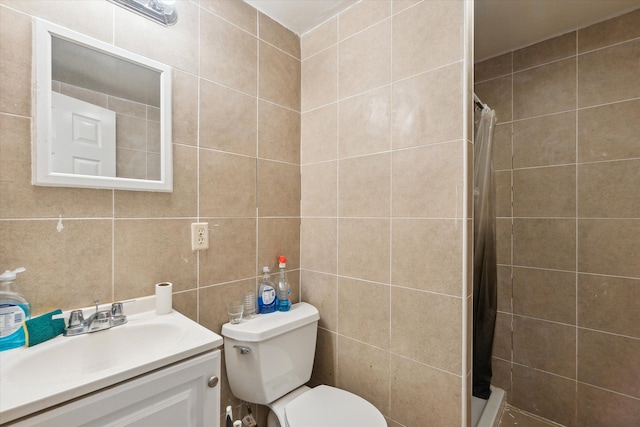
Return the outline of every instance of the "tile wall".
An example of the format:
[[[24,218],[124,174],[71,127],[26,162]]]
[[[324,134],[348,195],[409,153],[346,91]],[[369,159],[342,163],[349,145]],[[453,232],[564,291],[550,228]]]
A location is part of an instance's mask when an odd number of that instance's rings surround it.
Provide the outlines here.
[[[168,280],[174,282],[174,307],[217,333],[226,317],[224,299],[254,289],[260,266],[276,267],[278,254],[287,255],[294,297],[298,300],[300,227],[300,58],[298,37],[241,1],[178,1],[178,24],[166,28],[103,0],[68,1],[0,0],[0,266],[4,269],[24,266],[27,270],[20,278],[36,315],[56,308],[67,309],[90,305],[95,298],[105,302],[153,294],[155,283]],[[173,122],[174,192],[160,193],[37,187],[31,186],[31,16],[36,16],[170,65],[173,72]],[[210,229],[210,250],[198,253],[190,251],[190,222],[208,221]],[[237,403],[223,380],[222,407]],[[64,230],[55,230],[60,217]]]
[[[498,122],[495,133],[494,164],[496,170],[499,282],[498,317],[493,355],[494,382],[508,391],[508,401],[516,407],[566,426],[633,426],[640,418],[640,159],[640,9],[621,16],[476,64],[475,71],[475,92],[496,111]]]
[[[471,307],[471,286],[467,286],[469,253],[464,250],[471,216],[467,202],[467,155],[472,152],[468,125],[472,58],[464,46],[471,46],[472,1],[389,1],[377,0],[361,2],[301,38],[302,69],[301,210],[301,298],[319,308],[321,315],[313,380],[354,392],[372,402],[387,418],[389,426],[466,426],[469,372],[467,314]]]

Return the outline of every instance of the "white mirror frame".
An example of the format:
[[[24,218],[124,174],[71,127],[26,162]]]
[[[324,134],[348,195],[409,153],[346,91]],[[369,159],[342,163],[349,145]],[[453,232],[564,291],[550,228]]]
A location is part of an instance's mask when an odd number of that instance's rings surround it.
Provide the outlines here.
[[[171,68],[166,65],[40,19],[34,18],[34,36],[33,40],[34,54],[33,62],[34,96],[33,109],[32,168],[32,184],[39,186],[70,187],[169,192],[173,190],[171,103]],[[161,146],[160,150],[161,160],[160,180],[148,180],[127,178],[92,176],[53,172],[51,156],[51,125],[52,115],[51,111],[52,85],[52,35],[129,61],[137,63],[160,73],[161,94],[160,98]]]

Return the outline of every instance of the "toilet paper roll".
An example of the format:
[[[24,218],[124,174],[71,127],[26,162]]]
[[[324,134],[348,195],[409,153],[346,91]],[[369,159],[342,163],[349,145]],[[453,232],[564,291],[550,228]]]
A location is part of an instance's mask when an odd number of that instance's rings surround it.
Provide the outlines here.
[[[171,313],[172,309],[172,288],[173,286],[171,282],[163,282],[155,285],[156,299],[156,315],[163,315]]]

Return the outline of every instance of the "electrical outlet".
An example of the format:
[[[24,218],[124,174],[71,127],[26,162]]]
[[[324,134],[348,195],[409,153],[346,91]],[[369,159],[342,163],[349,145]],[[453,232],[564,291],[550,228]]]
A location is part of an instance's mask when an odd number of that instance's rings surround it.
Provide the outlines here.
[[[204,222],[205,223],[191,223],[191,243],[193,251],[204,250],[209,248],[209,242],[208,223]]]

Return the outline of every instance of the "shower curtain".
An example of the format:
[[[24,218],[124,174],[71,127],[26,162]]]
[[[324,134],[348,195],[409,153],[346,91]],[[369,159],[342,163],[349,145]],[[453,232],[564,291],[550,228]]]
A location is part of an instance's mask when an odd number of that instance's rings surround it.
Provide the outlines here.
[[[497,307],[497,267],[495,237],[495,190],[493,166],[491,160],[494,125],[496,120],[494,111],[476,100],[474,135],[474,262],[473,299],[473,395],[487,400],[491,394],[490,387],[492,373],[491,366],[491,357]]]

